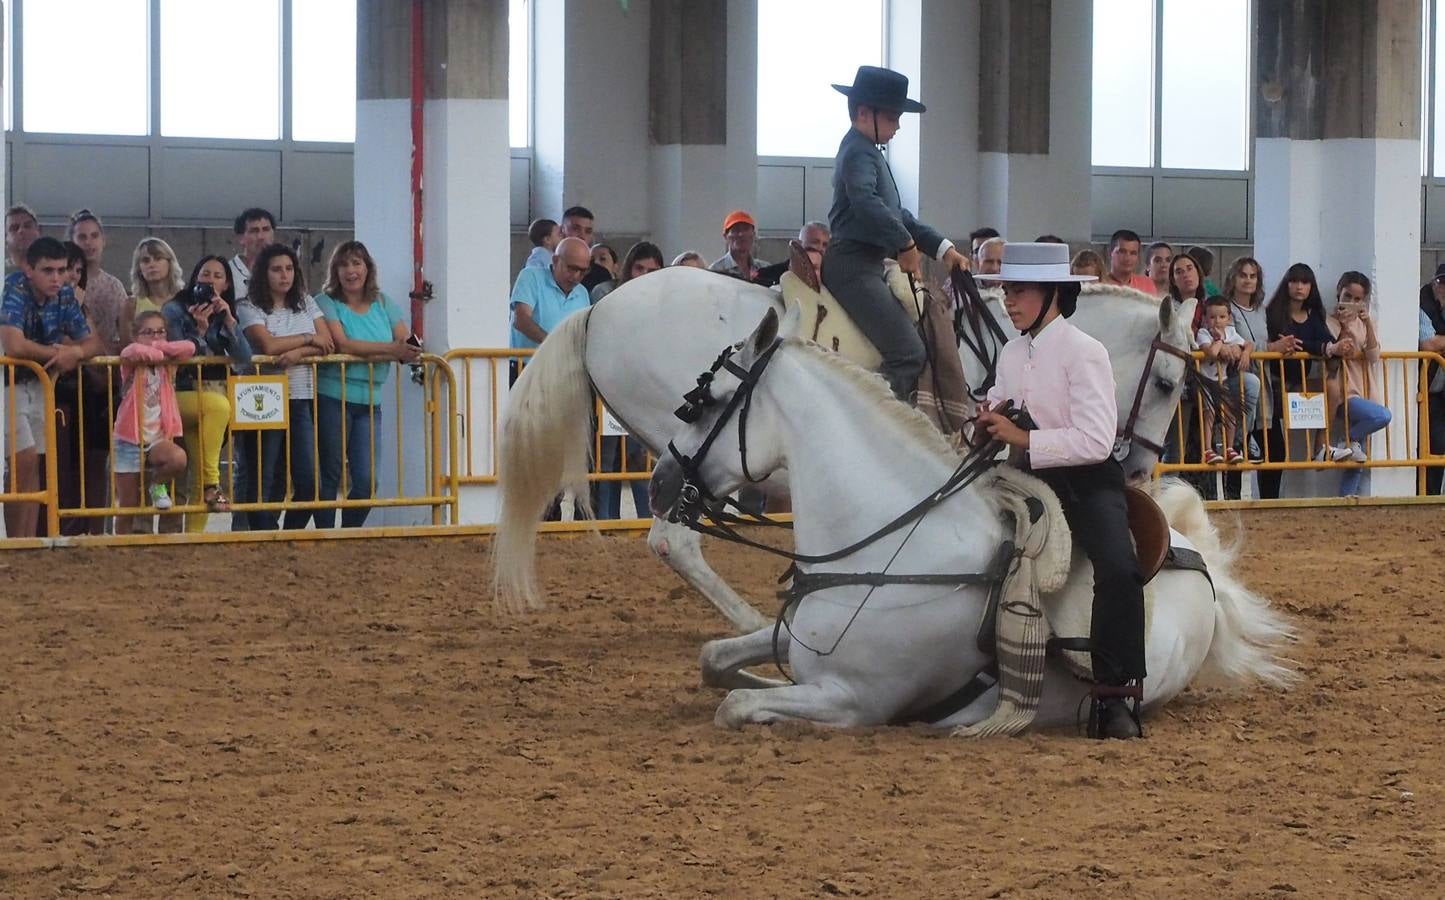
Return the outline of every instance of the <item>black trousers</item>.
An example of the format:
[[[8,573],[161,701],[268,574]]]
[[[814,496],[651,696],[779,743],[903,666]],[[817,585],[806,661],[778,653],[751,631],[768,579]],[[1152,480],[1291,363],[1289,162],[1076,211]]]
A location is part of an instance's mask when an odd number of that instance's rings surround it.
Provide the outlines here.
[[[925,347],[915,324],[904,311],[885,281],[883,264],[885,256],[879,248],[853,241],[839,240],[829,246],[823,265],[823,283],[860,329],[872,342],[883,358],[880,372],[889,383],[896,397],[907,402],[914,389],[926,359]]]
[[[1046,482],[1058,494],[1075,542],[1090,560],[1094,574],[1094,598],[1090,639],[1095,649],[1093,665],[1096,682],[1115,684],[1146,677],[1143,581],[1129,531],[1122,468],[1112,459],[1093,465],[1032,470],[1034,474]]]

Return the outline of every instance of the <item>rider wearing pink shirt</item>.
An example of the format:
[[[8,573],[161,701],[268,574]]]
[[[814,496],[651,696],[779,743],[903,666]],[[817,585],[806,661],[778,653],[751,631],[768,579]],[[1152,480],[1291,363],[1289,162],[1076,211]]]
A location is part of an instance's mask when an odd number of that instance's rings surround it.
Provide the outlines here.
[[[1132,711],[1125,697],[1138,700],[1145,670],[1143,582],[1129,532],[1122,469],[1112,455],[1118,421],[1112,368],[1104,346],[1066,321],[1077,305],[1078,283],[1095,277],[1071,275],[1066,245],[1007,243],[1001,273],[975,277],[1004,282],[1006,311],[1021,335],[1007,344],[1000,355],[996,381],[979,416],[979,425],[991,436],[1025,452],[1026,466],[1057,493],[1076,543],[1090,559],[1094,570],[1094,601],[1090,642],[1099,708],[1099,737],[1141,737],[1136,708]],[[995,410],[1007,400],[1027,411],[1031,428],[1021,427]]]

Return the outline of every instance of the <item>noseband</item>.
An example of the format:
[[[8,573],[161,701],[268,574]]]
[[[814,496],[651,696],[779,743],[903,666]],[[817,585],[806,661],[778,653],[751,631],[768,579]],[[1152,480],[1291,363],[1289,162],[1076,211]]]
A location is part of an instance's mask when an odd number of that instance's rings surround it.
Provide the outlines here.
[[[742,343],[725,348],[708,370],[697,377],[697,387],[684,395],[684,404],[675,411],[676,418],[692,425],[719,402],[711,392],[712,381],[719,370],[725,370],[739,378],[741,383],[696,451],[692,455],[682,454],[671,440],[666,449],[683,471],[683,483],[677,503],[670,517],[674,522],[695,519],[703,504],[718,501],[702,477],[700,467],[711,447],[735,413],[739,415],[739,442],[742,471],[748,481],[754,483],[764,480],[753,476],[748,467],[746,428],[754,390],[782,342],[778,337],[754,362],[751,368],[746,369],[734,362],[732,356],[743,347]]]
[[[1165,451],[1162,444],[1137,433],[1136,428],[1144,397],[1151,377],[1156,356],[1160,351],[1173,356],[1185,362],[1185,378],[1189,375],[1193,358],[1191,354],[1165,343],[1160,334],[1152,341],[1146,363],[1139,380],[1128,416],[1123,426],[1117,431],[1114,452],[1115,459],[1121,461],[1127,456],[1133,443],[1137,443],[1161,457]]]

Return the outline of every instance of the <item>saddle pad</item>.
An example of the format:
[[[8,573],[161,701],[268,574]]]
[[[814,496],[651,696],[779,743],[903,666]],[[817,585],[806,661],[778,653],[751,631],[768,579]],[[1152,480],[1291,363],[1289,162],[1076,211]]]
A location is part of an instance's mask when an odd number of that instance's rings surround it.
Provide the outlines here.
[[[880,354],[826,288],[815,291],[791,271],[782,275],[779,284],[785,305],[798,304],[801,312],[800,336],[841,354],[849,360],[872,371],[877,371],[882,362]],[[923,301],[921,297],[915,302],[908,292],[908,278],[895,266],[888,266],[888,284],[912,322],[917,320]]]

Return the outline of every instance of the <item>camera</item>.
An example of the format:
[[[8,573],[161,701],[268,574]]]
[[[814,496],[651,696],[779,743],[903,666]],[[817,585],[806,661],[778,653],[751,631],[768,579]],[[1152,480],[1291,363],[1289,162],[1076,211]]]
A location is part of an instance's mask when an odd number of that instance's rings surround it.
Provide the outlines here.
[[[203,305],[211,302],[216,296],[213,285],[205,283],[197,283],[192,287],[190,299],[188,305],[192,307]]]

